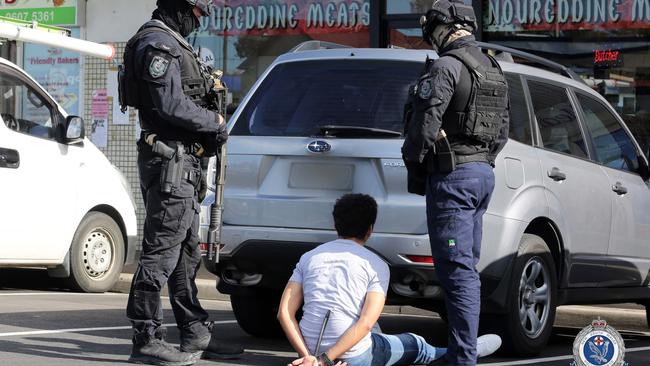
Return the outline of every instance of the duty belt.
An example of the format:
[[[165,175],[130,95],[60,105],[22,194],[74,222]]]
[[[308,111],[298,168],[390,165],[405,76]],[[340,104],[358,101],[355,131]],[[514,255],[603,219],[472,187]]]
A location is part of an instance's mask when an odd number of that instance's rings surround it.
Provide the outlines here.
[[[478,154],[467,155],[463,155],[455,154],[454,158],[455,160],[455,164],[458,165],[469,163],[478,162],[490,163],[487,157],[487,153],[476,153]],[[430,152],[425,158],[425,165],[428,173],[435,173],[439,171],[438,164],[434,154]]]
[[[152,146],[155,139],[160,140],[168,146],[174,148],[179,144],[182,144],[185,153],[200,158],[204,155],[204,150],[202,146],[198,143],[170,140],[158,137],[156,133],[141,131],[140,139],[145,145]]]

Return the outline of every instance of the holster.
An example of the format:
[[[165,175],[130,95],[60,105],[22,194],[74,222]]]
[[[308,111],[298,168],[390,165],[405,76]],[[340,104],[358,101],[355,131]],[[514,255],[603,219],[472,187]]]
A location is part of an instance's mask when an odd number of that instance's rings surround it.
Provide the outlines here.
[[[446,139],[447,138],[436,141],[435,146],[435,153],[430,152],[425,159],[428,173],[448,174],[452,172],[456,169],[456,164],[457,162],[455,152],[451,150],[451,148]]]
[[[426,189],[427,169],[425,163],[416,163],[405,160],[405,165],[407,169],[407,191],[410,193],[419,195],[424,196],[426,193]]]
[[[176,144],[175,149],[167,145],[158,139],[152,147],[153,152],[163,157],[161,167],[160,184],[161,192],[169,194],[176,189],[180,188],[184,172],[183,168],[184,160],[184,146],[180,143]]]

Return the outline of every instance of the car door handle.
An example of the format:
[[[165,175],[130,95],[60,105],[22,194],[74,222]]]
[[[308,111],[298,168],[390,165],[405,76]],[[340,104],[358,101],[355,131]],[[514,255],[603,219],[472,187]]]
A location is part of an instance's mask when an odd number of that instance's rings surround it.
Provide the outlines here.
[[[555,167],[554,167],[549,171],[547,173],[548,177],[549,177],[555,181],[562,181],[566,180],[566,174],[562,173],[559,168]]]
[[[628,189],[619,182],[616,183],[616,184],[612,186],[612,191],[613,191],[619,195],[624,195],[628,193]]]
[[[18,151],[11,149],[0,148],[0,168],[6,168],[15,169],[19,168],[20,160]]]

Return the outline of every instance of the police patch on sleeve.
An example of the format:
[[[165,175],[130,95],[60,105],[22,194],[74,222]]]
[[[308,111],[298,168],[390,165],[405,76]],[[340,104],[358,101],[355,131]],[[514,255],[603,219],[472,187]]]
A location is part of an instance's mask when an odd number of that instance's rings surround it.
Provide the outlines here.
[[[159,78],[165,75],[168,69],[170,61],[161,56],[154,56],[149,66],[149,71],[150,75],[154,78]]]
[[[418,96],[422,99],[430,99],[432,95],[433,91],[433,88],[432,83],[430,78],[426,78],[428,79],[421,80],[418,86]]]

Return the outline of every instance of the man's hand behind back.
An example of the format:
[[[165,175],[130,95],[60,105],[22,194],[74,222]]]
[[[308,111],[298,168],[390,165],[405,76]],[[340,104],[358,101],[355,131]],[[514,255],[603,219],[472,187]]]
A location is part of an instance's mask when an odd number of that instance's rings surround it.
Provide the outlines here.
[[[295,360],[291,363],[286,366],[322,366],[322,365],[315,356],[310,355],[305,357],[299,358]],[[335,366],[347,366],[347,363],[341,362],[340,361],[335,364]]]

